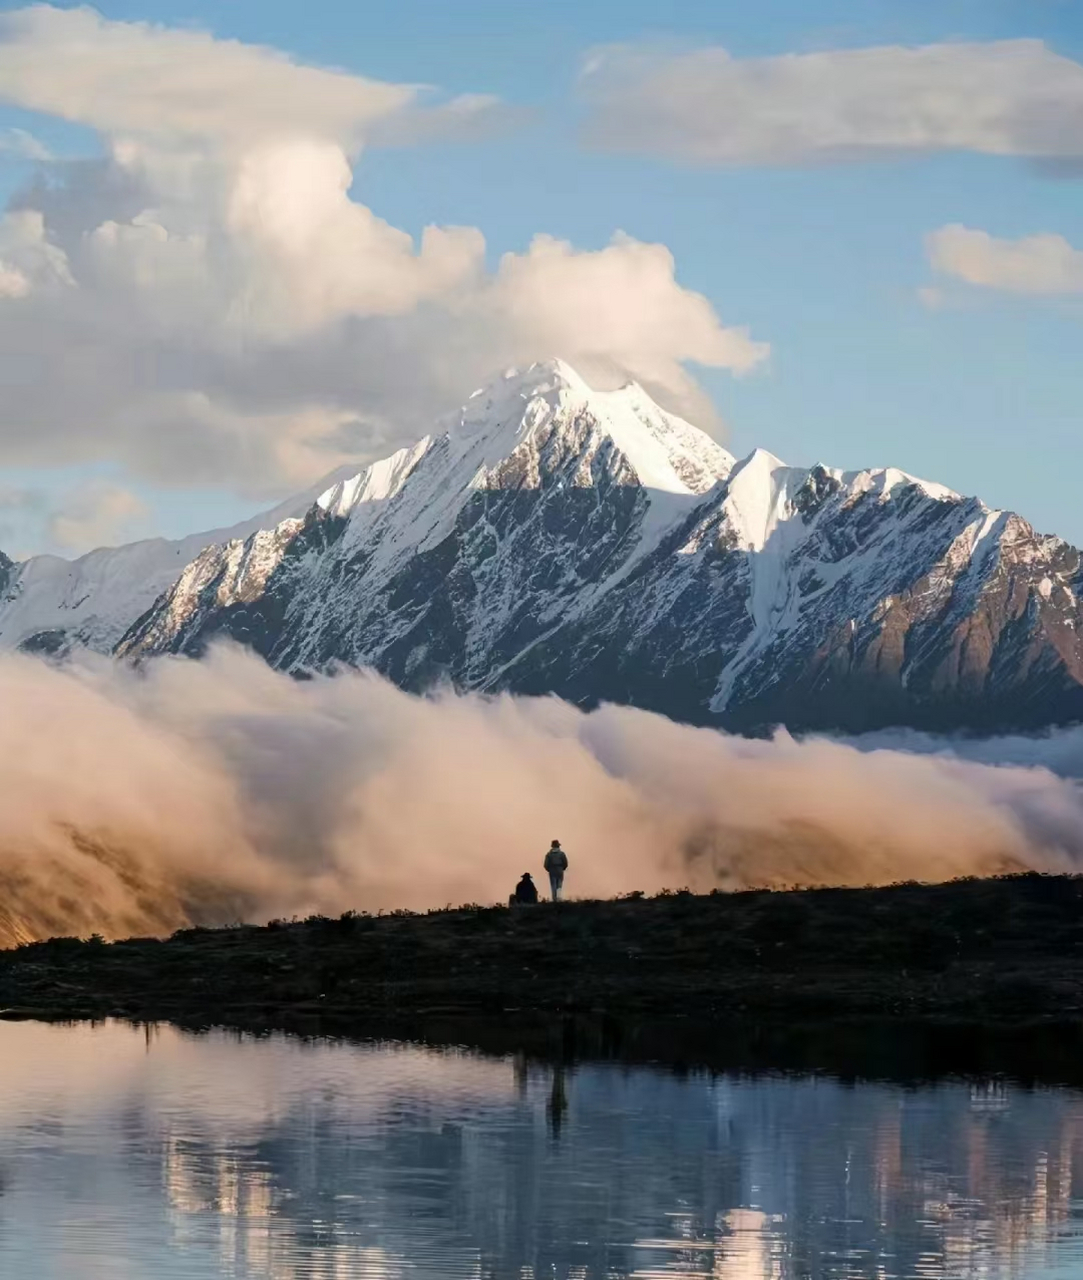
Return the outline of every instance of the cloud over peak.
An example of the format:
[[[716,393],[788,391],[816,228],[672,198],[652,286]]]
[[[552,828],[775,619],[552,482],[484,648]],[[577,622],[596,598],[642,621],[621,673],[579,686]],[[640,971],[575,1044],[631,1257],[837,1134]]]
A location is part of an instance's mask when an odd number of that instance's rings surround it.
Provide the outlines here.
[[[721,322],[707,299],[679,285],[669,250],[619,235],[601,249],[582,250],[544,235],[488,268],[485,237],[476,227],[430,226],[416,240],[354,197],[355,159],[368,141],[421,142],[471,131],[501,107],[483,94],[440,103],[419,89],[298,64],[276,51],[193,31],[106,20],[90,9],[61,10],[42,5],[0,15],[0,99],[87,125],[102,135],[103,157],[54,167],[54,180],[28,187],[0,221],[0,376],[10,391],[0,406],[0,464],[108,460],[157,482],[219,483],[261,495],[309,481],[343,461],[342,440],[365,438],[378,456],[417,436],[496,369],[553,354],[636,378],[673,406],[704,417],[710,410],[687,366],[690,362],[742,372],[765,358],[766,347]]]
[[[952,150],[1051,159],[1083,156],[1083,65],[1055,53],[1041,41],[1027,39],[984,43],[943,43],[917,47],[885,46],[741,59],[719,46],[672,54],[625,46],[599,50],[589,59],[580,82],[589,107],[587,137],[595,146],[705,165],[796,165],[841,162],[886,155]]]

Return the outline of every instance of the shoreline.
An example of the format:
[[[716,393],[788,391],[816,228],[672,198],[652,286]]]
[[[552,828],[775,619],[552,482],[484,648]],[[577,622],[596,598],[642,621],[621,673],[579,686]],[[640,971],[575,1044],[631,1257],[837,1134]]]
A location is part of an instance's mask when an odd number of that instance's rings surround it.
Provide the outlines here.
[[[1008,1042],[1028,1075],[1026,1042],[1048,1041],[1047,1052],[1071,1075],[1083,1052],[1083,878],[1029,874],[935,885],[637,896],[611,901],[572,901],[527,908],[471,907],[422,914],[358,915],[251,926],[186,929],[165,940],[87,941],[61,938],[0,952],[0,1018],[117,1019],[373,1039],[399,1028],[402,1038],[562,1054],[561,1041],[572,1035],[572,1053],[702,1063],[768,1065],[832,1059],[833,1044],[872,1038],[897,1046],[872,1057],[906,1059],[906,1045],[924,1037],[930,1054],[967,1058],[967,1042]]]
[[[186,1017],[147,1020],[124,1017],[76,1017],[44,1009],[0,1010],[0,1022],[47,1022],[65,1026],[121,1022],[141,1030],[166,1025],[196,1037],[218,1033],[257,1040],[280,1036],[312,1043],[337,1043],[361,1046],[396,1045],[495,1059],[517,1059],[526,1065],[566,1071],[590,1064],[649,1069],[682,1075],[702,1073],[752,1078],[762,1076],[821,1076],[845,1082],[875,1082],[912,1088],[961,1079],[985,1086],[997,1082],[1025,1088],[1065,1087],[1083,1091],[1083,1022],[1046,1020],[995,1026],[926,1019],[918,1022],[832,1019],[815,1023],[780,1020],[725,1020],[704,1024],[692,1019],[653,1020],[597,1018],[586,1015],[427,1016],[378,1022],[298,1014],[236,1015],[226,1020]]]

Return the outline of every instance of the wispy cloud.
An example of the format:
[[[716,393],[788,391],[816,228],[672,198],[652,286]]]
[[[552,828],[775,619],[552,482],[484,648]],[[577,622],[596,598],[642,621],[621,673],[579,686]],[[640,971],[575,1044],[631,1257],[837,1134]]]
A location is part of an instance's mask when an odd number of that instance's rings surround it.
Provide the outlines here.
[[[417,89],[299,64],[273,49],[216,39],[207,32],[107,20],[89,8],[65,9],[36,5],[0,15],[0,97],[28,108],[111,133],[147,134],[179,141],[209,140],[236,145],[279,133],[315,133],[350,145],[362,142],[367,126],[416,102]]]
[[[64,551],[79,554],[97,547],[129,541],[146,534],[149,514],[146,504],[136,495],[121,485],[106,481],[90,481],[67,493],[58,508],[51,513],[48,523],[48,531],[51,542]]]
[[[152,529],[149,509],[138,495],[112,480],[99,477],[55,488],[17,484],[0,484],[0,551],[15,559],[23,559],[37,549],[66,555],[81,554],[95,548],[150,536]]]
[[[738,60],[721,46],[672,54],[627,46],[603,48],[589,58],[580,81],[589,109],[585,136],[595,146],[703,165],[805,165],[853,161],[879,156],[950,150],[1046,159],[1083,157],[1083,65],[1059,55],[1037,39],[996,42],[871,47]]]
[[[1037,295],[1062,295],[1083,293],[1083,251],[1074,247],[1062,236],[1050,233],[1036,234],[1016,239],[997,238],[985,231],[960,225],[949,225],[932,232],[925,241],[928,259],[934,271],[973,286],[1013,293]]]
[[[52,161],[55,157],[48,147],[30,132],[21,128],[10,127],[0,130],[0,154],[20,159],[44,163]]]
[[[37,541],[38,530],[47,513],[48,503],[47,495],[40,490],[18,485],[0,484],[0,551],[14,560],[22,558],[24,546]]]

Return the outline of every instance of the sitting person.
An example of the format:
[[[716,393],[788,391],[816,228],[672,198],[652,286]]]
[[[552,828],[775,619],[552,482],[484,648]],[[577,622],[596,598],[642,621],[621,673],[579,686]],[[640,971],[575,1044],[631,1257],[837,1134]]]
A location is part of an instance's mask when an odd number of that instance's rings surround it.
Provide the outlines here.
[[[517,885],[515,891],[509,898],[509,905],[536,905],[539,900],[538,892],[530,873],[524,873]]]

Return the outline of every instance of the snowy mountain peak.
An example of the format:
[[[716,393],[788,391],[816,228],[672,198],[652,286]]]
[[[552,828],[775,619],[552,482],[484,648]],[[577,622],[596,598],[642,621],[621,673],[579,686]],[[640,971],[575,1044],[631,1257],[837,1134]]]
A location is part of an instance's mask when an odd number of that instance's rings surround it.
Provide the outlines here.
[[[911,488],[933,501],[958,503],[964,501],[959,494],[944,486],[920,479],[896,468],[871,469],[848,472],[818,464],[808,469],[790,466],[765,449],[758,448],[733,466],[726,488],[724,508],[738,545],[750,551],[762,552],[797,510],[807,522],[812,520],[826,497],[833,492],[843,491],[851,503],[869,495],[883,503],[888,502],[902,490]]]
[[[638,383],[630,382],[614,391],[595,391],[566,361],[555,359],[533,364],[524,370],[511,369],[471,395],[459,411],[441,420],[434,434],[356,472],[340,468],[316,502],[329,516],[348,517],[363,507],[390,502],[424,460],[430,474],[439,467],[442,496],[435,502],[449,512],[455,498],[477,489],[541,487],[544,477],[566,472],[577,487],[589,487],[603,472],[619,483],[637,484],[653,494],[702,495],[731,473],[735,459],[703,431],[661,408]]]
[[[886,499],[897,489],[914,486],[929,498],[938,501],[959,501],[961,495],[947,487],[918,477],[894,467],[853,472],[836,472],[845,485],[859,491],[872,491]]]
[[[811,475],[807,470],[790,467],[765,449],[759,448],[735,465],[728,482],[724,502],[724,511],[740,545],[747,550],[763,551],[779,527],[785,524],[792,511],[794,498]]]
[[[866,728],[903,723],[942,728],[1029,728],[1083,718],[1083,557],[1060,539],[1039,536],[1024,520],[893,468],[852,471],[792,467],[761,448],[737,462],[707,435],[659,406],[640,385],[598,392],[563,361],[549,361],[498,377],[421,441],[369,466],[340,469],[312,491],[224,535],[100,551],[71,564],[42,556],[23,565],[0,565],[0,645],[54,653],[78,643],[123,656],[200,652],[222,637],[250,646],[281,670],[303,672],[349,665],[375,668],[410,690],[450,681],[463,688],[557,694],[580,703],[623,702],[730,728]]]
[[[612,391],[596,391],[567,362],[557,359],[534,364],[524,371],[513,370],[474,394],[446,427],[456,452],[468,454],[478,462],[478,484],[489,484],[515,454],[526,466],[521,479],[530,485],[540,483],[547,454],[566,462],[573,451],[585,462],[576,483],[590,483],[590,462],[607,444],[615,448],[629,469],[622,474],[622,482],[637,482],[649,490],[686,495],[704,493],[729,474],[735,459],[706,433],[663,409],[634,381]],[[535,467],[529,466],[528,454],[534,454]]]

